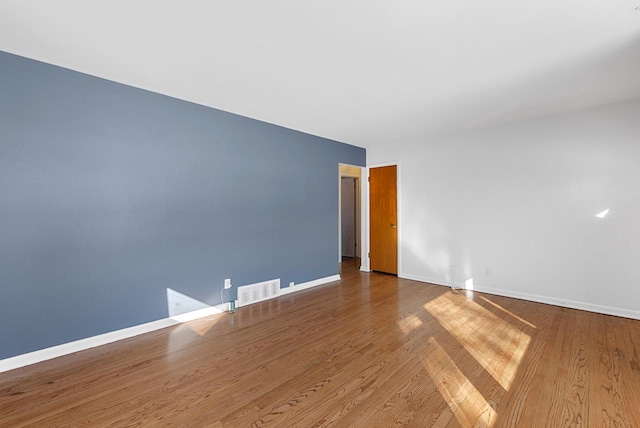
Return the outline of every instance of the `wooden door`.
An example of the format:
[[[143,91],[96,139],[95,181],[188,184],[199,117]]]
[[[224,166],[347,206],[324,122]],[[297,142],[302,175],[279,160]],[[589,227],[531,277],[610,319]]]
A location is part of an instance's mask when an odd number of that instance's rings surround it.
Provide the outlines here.
[[[393,166],[370,168],[370,262],[371,270],[393,274],[397,274],[397,167]]]

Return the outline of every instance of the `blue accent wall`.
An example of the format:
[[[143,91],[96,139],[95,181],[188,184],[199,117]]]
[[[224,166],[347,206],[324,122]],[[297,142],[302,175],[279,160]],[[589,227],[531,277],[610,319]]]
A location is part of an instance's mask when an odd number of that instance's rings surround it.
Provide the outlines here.
[[[225,293],[225,301],[236,297],[237,286],[281,277],[282,284],[306,282],[338,273],[338,162],[364,166],[366,150],[116,83],[6,53],[0,52],[0,359],[167,317],[167,287],[211,305],[219,303],[224,278],[231,278],[234,288]]]

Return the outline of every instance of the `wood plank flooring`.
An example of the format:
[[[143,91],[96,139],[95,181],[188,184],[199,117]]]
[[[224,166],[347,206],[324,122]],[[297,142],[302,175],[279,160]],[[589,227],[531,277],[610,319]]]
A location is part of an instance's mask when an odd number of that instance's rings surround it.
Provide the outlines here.
[[[344,262],[341,281],[240,309],[234,314],[217,315],[5,373],[0,374],[0,427],[42,426],[46,427],[69,426],[301,427],[640,427],[640,321],[619,318],[477,293],[468,293],[380,274],[359,273],[353,262]]]

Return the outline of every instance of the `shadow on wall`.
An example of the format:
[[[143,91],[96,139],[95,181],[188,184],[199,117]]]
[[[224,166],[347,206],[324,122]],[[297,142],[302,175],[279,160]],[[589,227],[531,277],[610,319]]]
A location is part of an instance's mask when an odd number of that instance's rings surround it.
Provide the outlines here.
[[[640,73],[640,37],[595,55],[571,58],[566,58],[562,64],[553,68],[532,71],[528,78],[511,81],[506,81],[498,86],[491,86],[480,92],[469,92],[443,100],[437,112],[418,110],[415,114],[379,119],[396,125],[393,129],[403,129],[407,132],[401,137],[406,140],[423,139],[426,134],[432,137],[443,137],[522,120],[622,101],[640,98],[640,85],[637,84]]]
[[[597,55],[575,59],[568,58],[561,66],[535,73],[528,79],[512,82],[483,94],[476,94],[475,100],[485,100],[472,111],[478,118],[473,125],[478,128],[552,114],[634,99],[640,97],[640,87],[637,83],[640,72],[640,37],[622,45]],[[497,106],[492,110],[485,110],[486,105]]]

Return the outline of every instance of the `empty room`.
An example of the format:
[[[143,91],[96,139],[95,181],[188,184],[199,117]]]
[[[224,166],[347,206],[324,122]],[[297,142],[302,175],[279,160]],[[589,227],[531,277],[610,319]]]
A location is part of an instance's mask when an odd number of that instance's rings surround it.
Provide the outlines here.
[[[471,1],[223,2],[1,0],[0,5],[0,427],[131,426],[254,427],[640,427],[640,291],[636,269],[640,251],[640,1]]]

